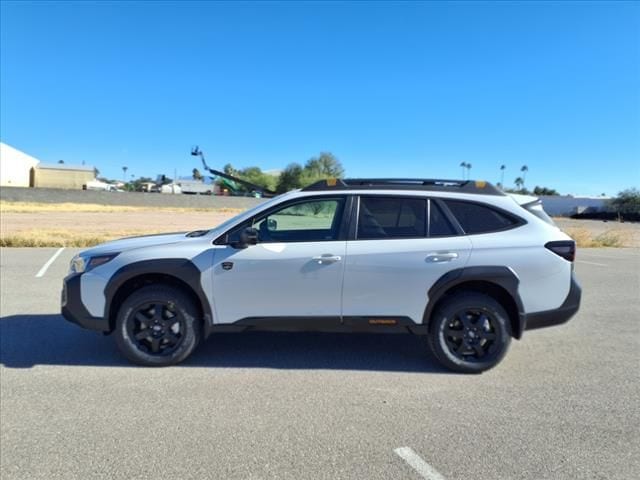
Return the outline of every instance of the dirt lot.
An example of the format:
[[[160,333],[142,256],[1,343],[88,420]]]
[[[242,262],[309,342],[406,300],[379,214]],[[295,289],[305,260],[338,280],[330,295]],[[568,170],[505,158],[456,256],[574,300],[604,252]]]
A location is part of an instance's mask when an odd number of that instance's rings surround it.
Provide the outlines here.
[[[146,209],[142,208],[136,211],[69,211],[68,207],[61,211],[52,210],[41,211],[17,212],[6,208],[6,202],[1,216],[0,229],[3,246],[85,246],[120,237],[165,232],[186,231],[210,228],[238,213],[237,209],[232,210],[192,211],[188,209],[170,210]],[[607,246],[640,247],[640,224],[585,220],[555,219],[559,226],[575,238],[580,246]]]

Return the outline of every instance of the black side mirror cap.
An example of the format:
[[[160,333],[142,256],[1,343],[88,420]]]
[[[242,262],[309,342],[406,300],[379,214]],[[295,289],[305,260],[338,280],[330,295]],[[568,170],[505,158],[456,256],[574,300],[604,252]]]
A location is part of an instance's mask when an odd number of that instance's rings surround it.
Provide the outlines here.
[[[248,227],[240,233],[240,240],[231,245],[235,248],[242,249],[258,243],[258,230],[252,227]]]

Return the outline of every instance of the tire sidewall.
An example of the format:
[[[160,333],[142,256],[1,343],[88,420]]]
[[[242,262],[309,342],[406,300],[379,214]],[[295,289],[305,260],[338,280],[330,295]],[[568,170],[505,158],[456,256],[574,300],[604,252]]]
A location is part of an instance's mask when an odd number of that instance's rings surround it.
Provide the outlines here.
[[[435,313],[429,333],[432,347],[437,358],[446,366],[455,371],[466,373],[480,373],[496,366],[506,355],[511,340],[511,336],[508,327],[508,316],[502,306],[490,297],[479,294],[466,294],[458,297],[454,297],[439,308]],[[446,326],[459,311],[465,309],[479,310],[492,317],[492,321],[496,334],[497,349],[483,362],[469,362],[458,357],[451,352],[446,342],[444,331]]]
[[[192,301],[178,290],[168,287],[145,287],[134,293],[124,301],[117,316],[115,336],[119,349],[132,362],[146,366],[167,366],[179,363],[188,357],[196,347],[200,339],[200,327],[195,307]],[[178,348],[169,355],[163,356],[158,356],[145,353],[137,347],[135,340],[130,337],[127,326],[128,323],[141,304],[153,302],[171,302],[175,303],[175,308],[184,320],[184,337]]]

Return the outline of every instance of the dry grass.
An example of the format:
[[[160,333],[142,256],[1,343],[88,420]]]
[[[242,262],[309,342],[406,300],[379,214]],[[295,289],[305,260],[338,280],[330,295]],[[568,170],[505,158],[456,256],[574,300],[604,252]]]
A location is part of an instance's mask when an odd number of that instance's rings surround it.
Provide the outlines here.
[[[583,248],[606,247],[621,247],[627,245],[631,242],[631,232],[612,229],[596,235],[585,228],[567,228],[563,231],[576,241],[577,246]]]
[[[102,232],[97,233],[93,232],[82,232],[65,230],[45,229],[33,229],[16,232],[16,233],[5,235],[0,236],[0,247],[91,247],[108,241],[126,237],[155,234],[163,232],[144,230],[125,230],[106,233]]]
[[[180,207],[163,207],[141,206],[106,205],[96,204],[62,203],[12,202],[0,201],[0,213],[56,213],[62,212],[69,213],[83,212],[92,213],[112,213],[152,211],[157,212],[205,212],[228,213],[240,213],[243,209],[230,208]]]

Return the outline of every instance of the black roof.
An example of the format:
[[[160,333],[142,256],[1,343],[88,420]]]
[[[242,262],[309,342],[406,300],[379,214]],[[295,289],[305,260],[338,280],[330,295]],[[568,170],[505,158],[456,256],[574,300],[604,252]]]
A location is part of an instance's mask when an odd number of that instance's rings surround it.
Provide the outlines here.
[[[419,190],[451,192],[492,195],[505,195],[502,191],[488,182],[473,180],[417,179],[419,178],[382,178],[331,179],[321,180],[310,185],[301,191],[355,190],[383,190],[387,189],[394,190]]]

